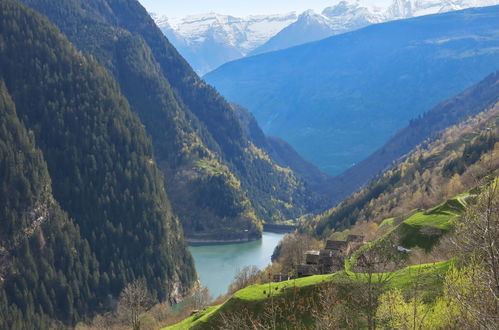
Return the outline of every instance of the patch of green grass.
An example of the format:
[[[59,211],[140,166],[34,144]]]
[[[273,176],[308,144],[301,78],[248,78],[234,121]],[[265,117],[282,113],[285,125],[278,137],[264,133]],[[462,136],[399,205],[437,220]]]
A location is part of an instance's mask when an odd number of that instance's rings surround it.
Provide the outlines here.
[[[393,227],[395,222],[396,218],[392,217],[384,220],[380,223],[380,227],[384,228],[388,228]]]
[[[278,294],[282,294],[282,289],[286,290],[295,287],[299,288],[303,288],[311,286],[315,286],[324,282],[331,281],[336,274],[328,274],[326,275],[319,275],[300,278],[277,283],[255,285],[251,286],[237,292],[233,297],[238,299],[245,300],[250,300],[254,301],[259,300],[264,300],[268,298],[266,294],[270,291],[274,292],[278,292]]]
[[[417,227],[427,226],[436,228],[447,231],[451,229],[452,225],[451,220],[457,215],[448,213],[437,213],[427,214],[420,212],[412,216],[408,219],[403,222],[404,224]]]
[[[463,194],[456,197],[441,204],[436,207],[425,212],[420,212],[413,215],[401,223],[394,233],[399,236],[399,244],[407,248],[421,247],[427,251],[432,249],[438,241],[440,237],[452,229],[453,225],[453,220],[461,214],[466,208],[465,199],[468,195]]]
[[[202,329],[214,327],[216,323],[216,318],[222,313],[228,314],[247,309],[252,312],[257,313],[262,310],[265,303],[270,299],[268,295],[270,290],[273,294],[274,299],[280,297],[290,296],[295,288],[302,289],[298,292],[303,295],[311,294],[315,288],[328,282],[343,283],[347,278],[350,281],[361,281],[366,277],[362,274],[357,274],[342,272],[325,275],[318,275],[276,283],[256,285],[245,288],[239,291],[223,304],[209,307],[201,311],[179,323],[166,329]],[[399,288],[403,291],[410,291],[417,279],[419,282],[420,287],[424,289],[424,299],[429,302],[441,292],[443,277],[452,264],[452,260],[438,263],[420,265],[407,267],[393,273],[390,281],[388,285],[389,288]],[[308,324],[311,320],[303,320]]]
[[[396,288],[400,289],[404,292],[410,292],[414,287],[416,283],[423,292],[422,298],[426,301],[434,301],[436,297],[442,293],[443,283],[446,274],[453,264],[454,260],[450,260],[442,262],[411,266],[402,269],[396,272],[395,275],[390,282],[388,286],[391,288]]]
[[[399,245],[409,249],[417,247],[421,248],[428,252],[436,245],[441,237],[452,229],[454,220],[462,214],[466,208],[466,199],[471,195],[468,193],[463,193],[433,208],[423,212],[417,212],[405,220],[399,223],[400,219],[394,218],[385,219],[381,224],[380,228],[384,227],[385,234],[373,241],[368,243],[353,253],[353,255],[345,261],[345,270],[349,272],[359,256],[363,253],[378,246],[387,245]],[[409,257],[402,252],[397,253],[393,253],[394,261]]]
[[[222,304],[214,306],[210,306],[199,312],[172,326],[163,329],[181,330],[186,329],[190,329],[196,326],[200,327],[208,321],[214,313],[215,313],[219,310]]]
[[[212,175],[216,175],[223,174],[223,170],[220,168],[216,167],[215,163],[211,164],[205,160],[199,160],[195,162],[197,167],[205,169],[206,171]]]
[[[467,192],[462,194],[458,195],[451,199],[433,208],[424,213],[431,214],[444,213],[458,215],[465,211],[466,207],[466,198],[470,196]]]

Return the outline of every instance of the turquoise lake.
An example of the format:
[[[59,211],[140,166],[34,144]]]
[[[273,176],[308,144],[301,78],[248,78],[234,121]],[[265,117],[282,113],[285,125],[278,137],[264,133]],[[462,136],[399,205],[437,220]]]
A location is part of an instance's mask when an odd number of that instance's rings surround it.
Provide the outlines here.
[[[221,245],[189,246],[189,249],[194,258],[196,269],[202,285],[208,287],[212,296],[216,297],[222,294],[226,293],[228,285],[232,282],[237,269],[246,266],[256,265],[261,270],[271,263],[271,256],[275,248],[284,235],[274,233],[264,232],[261,240],[245,243]]]

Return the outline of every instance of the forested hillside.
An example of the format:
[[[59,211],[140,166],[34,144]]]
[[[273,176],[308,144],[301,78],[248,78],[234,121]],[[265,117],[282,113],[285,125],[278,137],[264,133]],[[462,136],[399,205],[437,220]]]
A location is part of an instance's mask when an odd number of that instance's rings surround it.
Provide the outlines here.
[[[74,322],[95,308],[103,296],[99,291],[100,281],[99,265],[86,240],[81,238],[78,228],[69,219],[67,214],[62,211],[52,195],[51,182],[43,156],[39,149],[35,147],[33,135],[29,133],[18,118],[14,105],[5,87],[4,83],[0,81],[0,211],[0,329],[49,328],[54,318],[70,323]]]
[[[1,222],[2,262],[6,266],[1,285],[4,292],[0,308],[9,312],[7,328],[37,328],[36,322],[44,322],[53,317],[70,324],[104,307],[104,299],[115,299],[127,283],[140,279],[144,280],[151,294],[158,300],[176,300],[188,293],[196,278],[193,262],[186,248],[181,227],[173,213],[164,188],[162,176],[154,160],[152,144],[139,120],[131,111],[127,101],[112,78],[94,59],[82,56],[46,18],[16,2],[7,0],[0,2],[0,77],[5,83],[2,87],[2,166]]]
[[[335,231],[340,231],[348,228],[357,223],[368,222],[380,224],[382,220],[405,215],[415,209],[428,208],[453,196],[474,187],[483,179],[491,175],[496,175],[499,167],[499,123],[498,119],[499,111],[499,103],[495,104],[489,108],[484,108],[483,112],[459,124],[446,129],[441,135],[428,139],[418,146],[393,168],[389,169],[366,187],[351,196],[336,207],[317,217],[307,225],[308,230],[321,237],[326,237]]]
[[[255,146],[263,150],[279,165],[283,167],[288,167],[301,177],[312,189],[320,194],[326,204],[334,201],[332,191],[336,192],[338,189],[333,182],[333,178],[328,174],[322,171],[313,164],[302,158],[290,144],[280,138],[271,136],[266,136],[258,124],[254,116],[245,108],[236,104],[231,104],[238,116],[245,133]]]
[[[166,187],[172,200],[174,210],[182,221],[187,237],[196,239],[237,239],[246,236],[241,230],[247,230],[253,238],[259,237],[261,220],[272,222],[295,218],[327,207],[326,198],[317,193],[296,173],[276,164],[266,153],[254,145],[245,134],[232,108],[213,88],[203,82],[192,70],[171,45],[137,1],[133,0],[122,1],[104,0],[89,2],[77,0],[66,1],[22,0],[26,4],[47,15],[80,50],[92,55],[112,73],[118,82],[122,91],[152,137],[155,157],[165,176]]]

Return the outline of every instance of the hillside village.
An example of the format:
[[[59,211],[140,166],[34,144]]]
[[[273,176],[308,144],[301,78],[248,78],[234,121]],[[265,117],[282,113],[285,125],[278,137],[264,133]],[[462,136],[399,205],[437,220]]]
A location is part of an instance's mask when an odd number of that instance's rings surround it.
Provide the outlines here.
[[[304,253],[305,264],[297,265],[295,269],[297,278],[315,275],[320,275],[329,274],[340,271],[344,268],[345,260],[348,257],[356,250],[360,247],[365,244],[363,235],[348,235],[346,241],[332,240],[327,240],[324,249],[318,250],[309,250]],[[293,277],[291,276],[280,274],[274,276],[274,282],[278,282],[291,279]]]

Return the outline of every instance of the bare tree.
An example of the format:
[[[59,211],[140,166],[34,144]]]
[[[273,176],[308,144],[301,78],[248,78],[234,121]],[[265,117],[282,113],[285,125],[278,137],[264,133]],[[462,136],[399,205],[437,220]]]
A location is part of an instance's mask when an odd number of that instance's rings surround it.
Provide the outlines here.
[[[484,288],[480,297],[473,299],[474,295],[462,295],[461,291],[449,284],[450,293],[454,292],[454,299],[471,314],[477,323],[484,328],[495,328],[499,322],[499,186],[499,181],[496,177],[490,184],[486,185],[482,192],[477,196],[474,204],[468,208],[466,213],[456,225],[453,241],[456,250],[462,257],[463,262],[468,266],[469,274],[473,279],[469,282]]]
[[[366,316],[368,329],[376,329],[376,310],[378,306],[378,299],[388,283],[392,280],[395,270],[400,267],[404,261],[394,249],[390,241],[381,241],[370,247],[360,254],[353,268],[355,272],[354,276],[356,283],[358,302]]]
[[[314,302],[311,307],[311,315],[314,321],[315,327],[318,330],[323,330],[349,328],[354,327],[348,315],[352,313],[348,309],[346,302],[347,298],[345,293],[335,284],[330,282],[319,285],[315,297]]]
[[[316,249],[320,248],[322,243],[306,234],[292,233],[294,234],[287,234],[283,239],[280,244],[280,249],[281,253],[277,260],[282,266],[282,271],[287,274],[294,274],[296,266],[302,263],[304,258],[304,254],[307,250]]]
[[[260,270],[255,266],[246,266],[236,270],[236,274],[234,276],[233,282],[229,285],[228,292],[230,294],[232,294],[239,290],[244,288],[250,285],[255,284],[259,281]]]
[[[152,303],[152,300],[148,292],[146,284],[143,280],[136,280],[125,287],[121,293],[118,304],[118,313],[126,320],[133,330],[137,330],[140,329],[140,315],[150,307]]]
[[[220,313],[220,319],[218,327],[224,330],[242,330],[251,329],[258,330],[262,329],[259,323],[249,311],[245,308],[237,312],[225,313]]]
[[[208,305],[210,303],[211,299],[211,295],[208,288],[206,287],[202,287],[193,295],[192,300],[192,305],[194,310],[198,310],[202,309]]]

